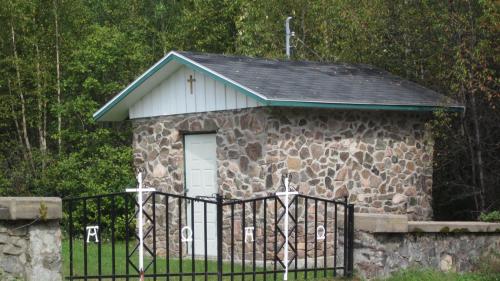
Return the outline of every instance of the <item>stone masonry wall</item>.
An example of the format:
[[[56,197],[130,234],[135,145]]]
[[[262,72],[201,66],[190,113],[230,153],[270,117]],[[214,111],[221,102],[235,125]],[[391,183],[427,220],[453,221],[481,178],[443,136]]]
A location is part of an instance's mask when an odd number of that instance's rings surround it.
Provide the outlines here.
[[[45,280],[58,281],[62,280],[61,234],[60,223],[62,216],[62,204],[60,198],[52,197],[0,197],[0,280],[45,281]]]
[[[477,267],[482,257],[486,257],[494,251],[498,252],[500,248],[500,233],[428,233],[424,232],[418,233],[370,233],[362,231],[356,231],[355,238],[354,261],[354,268],[360,275],[368,279],[387,276],[396,271],[413,266],[428,268],[433,268],[438,270],[464,272],[471,271]]]
[[[58,221],[40,222],[25,226],[30,221],[0,221],[0,280],[49,280],[53,281],[62,280],[61,273],[61,233]]]
[[[287,108],[255,108],[239,110],[188,114],[134,120],[134,164],[146,171],[145,183],[162,191],[180,194],[184,192],[184,165],[183,134],[206,132],[216,132],[218,171],[217,183],[226,197],[235,198],[246,198],[264,195],[278,189],[282,173],[291,173],[293,185],[303,194],[329,198],[349,196],[349,201],[355,204],[357,212],[407,214],[412,220],[426,220],[431,218],[432,157],[433,143],[424,127],[427,116],[420,113],[351,111]]]
[[[229,111],[198,113],[134,120],[134,164],[146,172],[145,184],[160,191],[178,194],[184,194],[184,161],[183,134],[216,132],[217,154],[217,183],[225,198],[248,198],[264,196],[280,187],[281,174],[291,173],[293,185],[303,194],[331,199],[346,196],[356,207],[356,212],[407,214],[413,219],[424,220],[431,218],[432,156],[433,144],[424,127],[426,115],[396,112],[373,112],[286,108],[255,108]],[[172,197],[167,212],[165,202],[157,202],[157,250],[160,255],[166,254],[165,240],[170,239],[169,254],[178,253],[178,205]],[[166,212],[169,214],[169,238],[164,233]]]

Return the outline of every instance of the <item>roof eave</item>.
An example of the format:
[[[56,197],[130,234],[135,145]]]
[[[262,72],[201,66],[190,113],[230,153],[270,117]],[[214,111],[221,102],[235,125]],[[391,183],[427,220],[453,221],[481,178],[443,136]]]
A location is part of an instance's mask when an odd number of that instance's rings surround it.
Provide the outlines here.
[[[103,116],[108,112],[117,104],[122,101],[126,97],[160,69],[166,64],[172,60],[174,52],[172,50],[164,57],[145,72],[135,80],[131,83],[123,90],[115,96],[108,102],[97,111],[93,115],[93,119],[96,121],[100,121]]]
[[[373,104],[351,103],[338,103],[316,102],[295,101],[275,100],[270,100],[268,104],[269,106],[282,107],[302,107],[323,108],[338,109],[361,110],[380,110],[403,111],[431,112],[433,111],[442,110],[450,112],[465,112],[465,106],[455,105],[451,106],[441,105],[432,106],[426,105],[414,105],[392,104]]]
[[[341,103],[315,102],[288,100],[272,100],[263,95],[200,64],[172,50],[164,57],[131,83],[122,91],[114,97],[97,111],[93,115],[94,121],[120,121],[125,120],[124,116],[129,115],[122,112],[114,113],[118,117],[102,118],[109,112],[119,103],[124,100],[127,96],[144,83],[149,78],[170,62],[174,60],[179,63],[205,74],[217,81],[231,87],[247,96],[256,100],[264,106],[278,106],[322,108],[362,110],[379,110],[412,111],[425,112],[441,110],[456,112],[464,112],[466,107],[458,105],[447,106],[414,105],[384,104]]]

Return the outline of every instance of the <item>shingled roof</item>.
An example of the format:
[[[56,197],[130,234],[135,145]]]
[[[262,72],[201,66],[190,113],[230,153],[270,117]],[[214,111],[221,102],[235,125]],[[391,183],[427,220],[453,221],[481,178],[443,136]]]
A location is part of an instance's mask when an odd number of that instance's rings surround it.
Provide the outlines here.
[[[159,71],[172,61],[203,72],[249,96],[253,97],[265,106],[294,106],[378,110],[432,111],[438,108],[455,111],[463,111],[464,107],[457,102],[432,90],[373,66],[362,64],[326,63],[306,61],[291,61],[202,53],[172,51],[137,79],[94,114],[94,119],[99,119],[131,93],[149,80],[159,79]],[[130,101],[125,104],[130,105]]]
[[[277,101],[289,101],[325,103],[367,104],[394,105],[461,107],[458,103],[434,91],[373,66],[363,64],[323,63],[307,61],[288,61],[226,55],[186,52],[177,52],[180,54],[237,82],[265,96],[268,100]]]

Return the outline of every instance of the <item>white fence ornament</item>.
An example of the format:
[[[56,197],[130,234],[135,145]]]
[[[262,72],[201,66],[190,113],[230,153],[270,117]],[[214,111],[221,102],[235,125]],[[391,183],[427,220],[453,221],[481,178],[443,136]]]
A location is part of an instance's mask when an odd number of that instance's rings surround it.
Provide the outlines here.
[[[250,242],[254,242],[254,227],[245,227],[245,243]],[[248,240],[247,237],[250,237],[251,239],[250,241],[246,241]]]
[[[87,233],[86,242],[89,243],[90,239],[91,236],[95,238],[94,242],[95,241],[97,243],[99,242],[98,235],[99,226],[87,226],[86,229]]]
[[[189,226],[184,226],[181,230],[181,241],[184,242],[189,242],[193,241],[192,236],[193,236],[193,232]]]
[[[283,276],[283,280],[288,280],[288,265],[289,261],[288,252],[288,248],[289,242],[288,244],[289,234],[288,235],[289,227],[289,196],[298,194],[299,193],[295,191],[291,192],[290,190],[289,181],[289,177],[284,177],[285,192],[277,192],[276,195],[279,196],[284,196],[285,198],[285,203],[284,201],[285,208],[285,212],[284,221],[284,234],[285,238],[284,249],[284,255],[283,262],[285,266],[285,271]]]
[[[317,236],[317,240],[325,240],[326,232],[326,231],[323,225],[321,225],[317,227],[317,232],[316,230]]]
[[[143,177],[142,172],[139,172],[137,176],[138,188],[127,188],[125,192],[132,192],[137,193],[137,201],[138,207],[137,218],[137,222],[139,242],[139,248],[138,246],[139,254],[139,272],[142,280],[144,280],[144,236],[143,229],[144,225],[143,212],[143,192],[153,192],[156,190],[153,188],[143,188]]]

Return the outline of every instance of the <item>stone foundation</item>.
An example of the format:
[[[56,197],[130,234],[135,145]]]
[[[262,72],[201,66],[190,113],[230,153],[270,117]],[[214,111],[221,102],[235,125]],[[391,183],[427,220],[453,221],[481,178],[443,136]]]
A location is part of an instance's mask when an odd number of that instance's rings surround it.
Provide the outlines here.
[[[60,199],[53,198],[0,197],[0,280],[17,280],[34,281],[51,280],[55,281],[62,280],[61,263],[61,233],[59,221],[62,217],[61,204]]]

